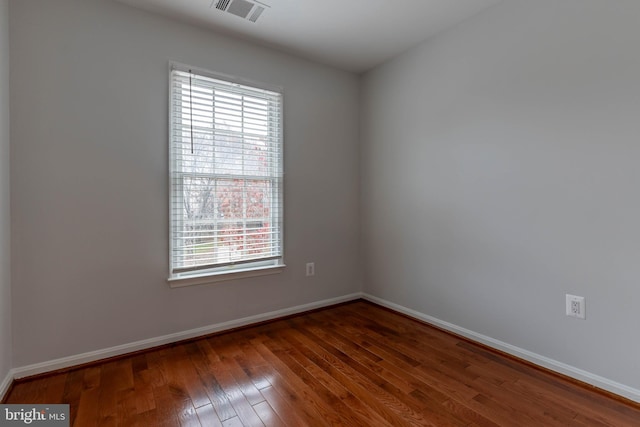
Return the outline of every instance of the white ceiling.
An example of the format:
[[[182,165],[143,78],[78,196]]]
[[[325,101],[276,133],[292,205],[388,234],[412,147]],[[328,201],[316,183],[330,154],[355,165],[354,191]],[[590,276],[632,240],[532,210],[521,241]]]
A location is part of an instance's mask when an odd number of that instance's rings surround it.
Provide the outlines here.
[[[436,33],[456,24],[501,1],[497,0],[259,0],[269,6],[255,23],[215,8],[216,0],[116,0],[135,7],[156,12],[223,33],[240,37],[349,71],[362,72],[372,68],[428,38]]]

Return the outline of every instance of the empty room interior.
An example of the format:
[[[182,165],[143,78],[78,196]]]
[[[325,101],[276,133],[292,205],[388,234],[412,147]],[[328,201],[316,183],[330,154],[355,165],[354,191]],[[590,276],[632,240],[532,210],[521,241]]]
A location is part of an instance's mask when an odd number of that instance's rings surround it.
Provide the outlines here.
[[[545,425],[640,425],[640,281],[640,2],[633,0],[304,0],[0,0],[0,398],[4,404],[69,404],[69,425],[367,425],[500,426]]]

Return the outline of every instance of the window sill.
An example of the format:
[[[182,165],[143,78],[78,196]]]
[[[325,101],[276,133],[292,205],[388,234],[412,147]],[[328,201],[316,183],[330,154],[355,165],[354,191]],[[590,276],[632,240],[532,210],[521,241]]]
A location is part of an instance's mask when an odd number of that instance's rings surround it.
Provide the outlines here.
[[[274,265],[250,268],[242,270],[237,270],[230,272],[207,273],[198,275],[192,275],[185,277],[180,277],[168,278],[167,281],[171,288],[176,288],[199,285],[214,283],[239,279],[269,275],[281,273],[287,265],[281,264],[279,265]]]

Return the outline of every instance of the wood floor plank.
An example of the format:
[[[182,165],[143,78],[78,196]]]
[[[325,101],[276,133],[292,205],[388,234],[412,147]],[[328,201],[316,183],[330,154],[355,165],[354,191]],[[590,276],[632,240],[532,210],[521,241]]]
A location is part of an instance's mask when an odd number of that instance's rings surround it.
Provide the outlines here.
[[[264,400],[254,405],[254,409],[266,427],[272,427],[281,426],[285,425],[284,421],[280,418],[266,400]]]
[[[65,383],[64,393],[63,391],[62,401],[70,403],[70,424],[74,425],[76,416],[77,416],[83,389],[83,382],[84,372],[79,370],[70,372]],[[46,390],[44,387],[42,391]]]
[[[340,387],[333,387],[326,381],[322,381],[322,374],[312,369],[307,369],[306,357],[295,350],[297,349],[289,344],[295,340],[285,339],[280,339],[274,344],[278,346],[272,351],[278,357],[308,386],[312,388],[319,396],[331,406],[332,411],[338,417],[330,424],[335,425],[335,421],[340,420],[338,425],[347,425],[354,426],[369,425],[372,417],[367,417],[365,411],[357,411],[359,401],[348,394],[343,394]]]
[[[352,425],[358,425],[364,421],[366,425],[372,425],[381,426],[392,425],[369,407],[366,402],[359,397],[331,374],[332,368],[330,364],[324,362],[322,358],[302,345],[299,345],[294,348],[288,348],[288,353],[312,376],[328,390],[329,390],[359,419],[352,419]],[[295,336],[286,340],[289,342],[296,342]],[[342,412],[346,412],[343,408]]]
[[[246,425],[253,425],[258,426],[262,425],[262,421],[253,408],[254,404],[264,401],[264,398],[247,377],[245,372],[240,368],[235,359],[241,352],[237,345],[223,345],[217,353],[221,366],[221,371],[220,376],[224,376],[222,386],[239,419]]]
[[[350,426],[461,426],[492,427],[515,426],[640,427],[640,405],[613,398],[592,388],[530,365],[367,302],[358,301],[205,338],[168,346],[16,383],[6,398],[6,403],[67,403],[71,407],[71,426],[191,426]]]
[[[208,427],[221,427],[222,423],[219,419],[212,404],[208,404],[195,409],[201,425]]]
[[[295,402],[291,401],[279,393],[272,385],[261,389],[261,393],[265,398],[265,400],[278,416],[283,421],[284,425],[291,427],[309,425],[302,417],[302,414],[295,409]]]
[[[178,419],[180,427],[201,427],[202,425],[198,416],[196,409],[190,401],[183,401],[182,406],[177,412]]]
[[[378,363],[383,359],[378,356],[359,346],[335,333],[330,333],[322,328],[315,326],[310,326],[309,331],[325,341],[360,364],[381,377],[386,381],[398,388],[407,394],[410,393],[420,386],[410,374],[405,375],[405,371],[387,369]]]
[[[92,388],[82,391],[79,402],[77,407],[75,421],[71,425],[75,427],[89,426],[95,424],[98,418],[98,414],[100,391],[98,388]]]
[[[271,374],[273,379],[271,382],[274,388],[281,390],[281,394],[288,399],[296,402],[297,410],[300,410],[305,419],[310,421],[315,420],[323,425],[332,425],[332,423],[337,421],[335,414],[332,413],[328,404],[320,398],[315,390],[305,384],[303,379],[295,375],[295,371],[279,358],[271,349],[273,344],[269,342],[268,344],[260,343],[256,344],[256,348],[263,358],[271,364],[275,369]]]
[[[156,412],[156,418],[163,420],[168,420],[168,423],[172,425],[178,425],[177,410],[179,408],[183,401],[177,402],[174,399],[173,395],[170,390],[170,386],[167,384],[154,386],[153,391],[153,395],[155,400]]]
[[[43,380],[44,380],[41,386],[46,389],[46,396],[45,398],[47,403],[53,401],[58,401],[62,400],[62,398],[68,377],[68,373],[63,373],[44,377]]]
[[[242,427],[244,426],[239,417],[236,417],[229,419],[224,422],[223,423],[223,427]]]
[[[230,414],[232,411],[243,423],[248,424],[260,425],[261,421],[246,398],[231,371],[230,367],[233,363],[233,359],[229,359],[229,355],[225,353],[226,345],[221,345],[216,353],[216,363],[212,368],[216,380],[226,396],[231,408],[227,408]],[[234,417],[221,414],[220,418],[224,421]],[[196,362],[201,366],[205,359],[200,357]],[[209,353],[215,353],[212,349]],[[225,340],[218,340],[222,342]]]
[[[223,421],[237,416],[236,412],[231,403],[228,396],[219,381],[221,377],[223,383],[226,376],[220,365],[220,361],[207,340],[198,341],[198,345],[207,356],[207,360],[202,360],[197,358],[193,361],[201,380],[207,391],[210,400],[220,420]]]
[[[138,413],[137,412],[135,397],[135,391],[133,387],[128,389],[118,391],[117,404],[117,419],[120,420],[123,425],[135,425],[136,423]]]
[[[349,378],[361,388],[373,394],[378,401],[382,403],[385,407],[394,412],[401,418],[401,423],[411,425],[432,425],[421,413],[415,411],[410,403],[409,399],[398,399],[396,394],[399,394],[395,388],[375,374],[351,359],[345,354],[320,340],[309,331],[297,329],[296,337],[306,346],[313,349],[319,354],[323,354],[326,359],[330,360],[332,365],[340,372]]]

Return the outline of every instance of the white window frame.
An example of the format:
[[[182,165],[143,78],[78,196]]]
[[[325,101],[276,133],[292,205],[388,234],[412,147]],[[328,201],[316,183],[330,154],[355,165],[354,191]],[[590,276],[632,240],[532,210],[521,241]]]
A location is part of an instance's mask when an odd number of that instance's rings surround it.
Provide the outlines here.
[[[284,244],[283,165],[283,88],[255,82],[173,62],[169,63],[169,212],[170,217],[169,232],[169,275],[168,282],[171,287],[179,287],[280,273],[285,266],[284,261]],[[181,220],[173,207],[182,200],[184,179],[188,174],[181,170],[174,151],[176,131],[174,124],[176,119],[174,100],[176,93],[174,83],[174,72],[187,73],[224,82],[235,88],[243,87],[271,92],[279,95],[279,108],[280,118],[278,122],[276,140],[278,156],[278,164],[277,179],[273,179],[272,193],[270,200],[278,207],[270,210],[270,222],[277,233],[273,239],[279,246],[279,255],[249,262],[227,262],[211,267],[189,270],[175,264],[176,239],[175,230],[179,228],[178,224]]]

